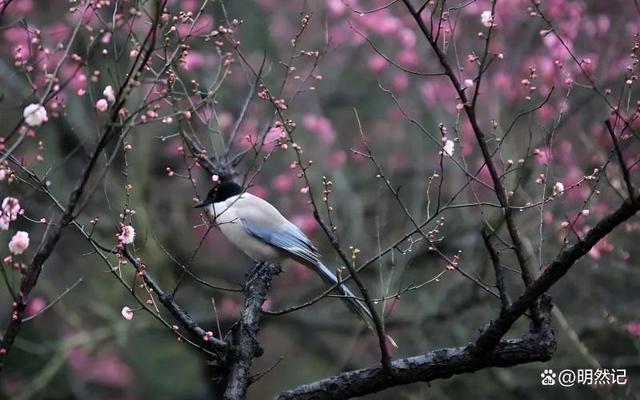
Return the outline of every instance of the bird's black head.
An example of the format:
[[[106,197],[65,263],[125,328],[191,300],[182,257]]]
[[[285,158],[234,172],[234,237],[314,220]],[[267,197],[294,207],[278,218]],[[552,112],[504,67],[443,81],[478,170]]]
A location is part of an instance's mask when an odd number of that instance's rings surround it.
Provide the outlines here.
[[[223,201],[231,197],[242,193],[242,187],[238,184],[230,180],[221,180],[210,190],[206,198],[201,202],[195,205],[194,208],[199,208],[207,206],[207,205]]]

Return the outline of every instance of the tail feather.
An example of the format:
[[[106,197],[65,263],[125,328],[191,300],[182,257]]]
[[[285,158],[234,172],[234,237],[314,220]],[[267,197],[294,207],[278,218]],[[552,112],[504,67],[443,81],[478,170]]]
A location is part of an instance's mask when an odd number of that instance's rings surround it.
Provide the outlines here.
[[[366,304],[355,296],[351,290],[345,284],[341,284],[336,287],[336,291],[342,296],[342,299],[348,307],[366,323],[370,329],[373,329],[373,318]],[[324,281],[332,285],[339,283],[337,277],[322,263],[318,262],[317,267],[317,271]]]
[[[369,309],[365,303],[357,298],[350,289],[343,284],[341,284],[336,287],[336,291],[341,295],[343,300],[348,307],[353,312],[363,320],[371,331],[375,332],[374,324],[372,315]],[[316,270],[325,282],[334,285],[338,283],[337,277],[332,273],[330,269],[320,262],[318,262]],[[395,341],[390,335],[385,334],[387,343],[397,349],[398,347]]]

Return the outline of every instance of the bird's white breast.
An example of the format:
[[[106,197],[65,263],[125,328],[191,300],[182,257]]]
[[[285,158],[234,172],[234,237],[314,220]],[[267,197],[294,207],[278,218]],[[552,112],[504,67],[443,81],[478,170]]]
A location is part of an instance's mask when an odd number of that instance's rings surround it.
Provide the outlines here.
[[[249,218],[256,213],[255,205],[255,199],[260,199],[248,193],[231,197],[224,201],[215,203],[207,207],[208,213],[225,236],[231,243],[244,252],[255,262],[267,261],[279,263],[286,257],[284,252],[264,242],[248,233],[242,225],[241,218],[245,219]]]

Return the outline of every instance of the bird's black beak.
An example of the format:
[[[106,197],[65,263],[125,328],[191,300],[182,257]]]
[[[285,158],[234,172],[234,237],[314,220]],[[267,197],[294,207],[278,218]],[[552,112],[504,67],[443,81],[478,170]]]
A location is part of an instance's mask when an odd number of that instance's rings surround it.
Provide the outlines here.
[[[206,199],[194,205],[193,208],[202,208],[212,203],[212,202]]]

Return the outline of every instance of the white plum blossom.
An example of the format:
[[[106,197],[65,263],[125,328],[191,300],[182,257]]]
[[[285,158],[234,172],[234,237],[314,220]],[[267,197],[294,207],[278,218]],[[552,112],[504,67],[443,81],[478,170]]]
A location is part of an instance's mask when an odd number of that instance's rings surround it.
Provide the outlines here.
[[[20,255],[28,248],[29,244],[29,236],[27,232],[22,231],[18,231],[11,239],[8,245],[10,252],[16,255]]]
[[[464,82],[464,86],[467,88],[469,88],[473,87],[474,83],[475,82],[471,79],[465,79]]]
[[[554,185],[553,190],[553,194],[554,196],[560,194],[561,194],[564,192],[565,188],[563,184],[564,183],[558,182]]]
[[[128,320],[132,320],[134,313],[132,309],[130,307],[126,306],[122,308],[121,313],[124,319]]]
[[[23,114],[24,119],[26,124],[32,127],[37,127],[44,123],[48,121],[47,112],[45,108],[42,105],[35,103],[29,105],[24,109]]]
[[[449,156],[453,156],[454,150],[454,142],[451,140],[446,140],[446,141],[443,147],[444,152]]]
[[[116,100],[114,91],[111,85],[107,85],[109,86],[106,86],[103,92],[103,97],[104,95],[109,103],[114,103],[115,101]]]
[[[121,232],[117,237],[118,241],[122,244],[132,244],[135,238],[135,229],[130,225],[124,225]]]
[[[486,10],[481,13],[481,23],[486,27],[491,27],[493,22],[493,18],[492,13],[490,10]]]

